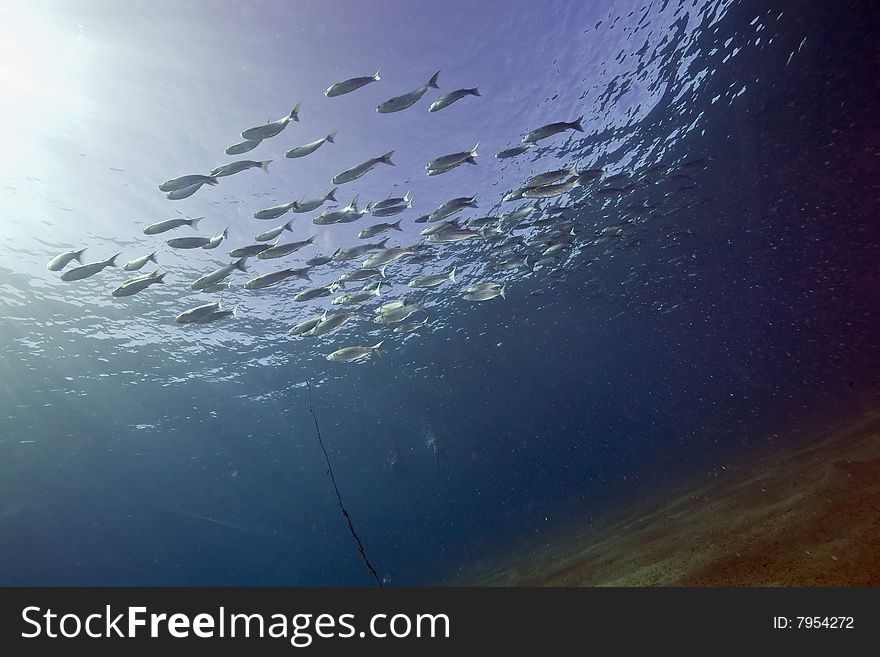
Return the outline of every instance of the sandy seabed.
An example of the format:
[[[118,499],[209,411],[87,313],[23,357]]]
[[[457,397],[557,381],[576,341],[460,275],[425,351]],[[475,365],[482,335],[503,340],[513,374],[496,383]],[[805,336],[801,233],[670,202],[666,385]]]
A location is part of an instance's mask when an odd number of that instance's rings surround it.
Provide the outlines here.
[[[615,521],[584,531],[576,531],[552,543],[511,559],[468,580],[467,585],[485,586],[880,586],[880,415],[875,414],[838,433],[804,447],[766,456],[658,505],[629,507]]]

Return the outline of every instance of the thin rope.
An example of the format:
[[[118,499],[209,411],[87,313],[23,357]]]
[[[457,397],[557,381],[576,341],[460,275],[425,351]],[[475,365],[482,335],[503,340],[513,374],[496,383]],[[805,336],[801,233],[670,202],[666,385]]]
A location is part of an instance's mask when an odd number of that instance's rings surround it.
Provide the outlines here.
[[[327,466],[329,475],[338,500],[338,504],[342,514],[347,521],[350,532],[357,544],[359,552],[364,562],[380,588],[383,586],[382,582],[367,556],[362,542],[354,527],[350,516],[343,503],[339,489],[333,472],[328,453],[325,447],[321,436],[317,418],[312,405],[311,396],[311,384],[307,379],[308,399],[309,409],[314,421],[318,441],[323,452]]]

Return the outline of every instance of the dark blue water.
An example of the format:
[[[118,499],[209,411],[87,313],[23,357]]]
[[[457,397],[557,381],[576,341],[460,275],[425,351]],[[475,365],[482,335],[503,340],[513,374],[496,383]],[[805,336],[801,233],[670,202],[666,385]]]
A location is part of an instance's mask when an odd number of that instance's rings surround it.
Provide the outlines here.
[[[579,3],[497,5],[471,15],[462,43],[486,34],[477,67],[505,72],[503,100],[493,99],[489,79],[482,99],[493,118],[477,173],[438,182],[403,164],[381,176],[438,201],[472,189],[484,197],[483,212],[524,177],[574,160],[623,174],[618,181],[594,184],[557,201],[579,237],[576,252],[559,267],[506,275],[506,298],[470,305],[445,287],[431,293],[430,328],[403,339],[364,321],[319,344],[288,340],[283,332],[296,321],[288,295],[260,296],[234,323],[182,334],[172,316],[187,306],[183,290],[159,291],[139,308],[102,302],[107,286],[87,281],[75,294],[47,274],[43,263],[57,251],[49,220],[38,244],[20,225],[40,225],[34,210],[53,193],[22,177],[3,207],[12,228],[2,245],[0,300],[0,584],[369,585],[371,580],[338,509],[309,413],[304,381],[312,380],[314,408],[344,500],[378,573],[392,584],[447,584],[580,519],[590,522],[625,501],[651,500],[656,491],[759,451],[809,440],[867,410],[878,402],[880,234],[877,211],[880,97],[876,75],[878,11],[868,3],[661,3],[584,7]],[[525,128],[582,114],[594,127],[502,164],[490,154],[514,143]],[[361,364],[328,363],[322,355],[343,344],[370,344],[386,338],[381,355]],[[444,252],[475,279],[488,275],[486,246],[463,244]],[[407,4],[412,43],[442,9]],[[529,54],[546,69],[511,79],[508,60]],[[467,70],[471,55],[448,44],[449,67]],[[454,34],[464,20],[456,14],[437,25],[434,37]],[[591,245],[599,228],[622,225],[623,237]],[[600,187],[635,185],[620,196],[598,197]],[[266,4],[278,21],[297,21],[291,10]],[[371,37],[368,44],[386,59],[396,54]],[[417,270],[402,266],[391,283],[405,282]],[[469,147],[481,124],[470,124],[461,140]],[[383,10],[372,28],[393,31]],[[384,98],[404,83],[390,83],[373,95]],[[136,254],[125,234],[112,240]],[[237,221],[243,224],[256,206],[250,202]],[[442,129],[456,125],[451,107]],[[281,190],[263,203],[286,200]],[[104,223],[93,234],[113,235]],[[325,19],[314,30],[334,30]]]

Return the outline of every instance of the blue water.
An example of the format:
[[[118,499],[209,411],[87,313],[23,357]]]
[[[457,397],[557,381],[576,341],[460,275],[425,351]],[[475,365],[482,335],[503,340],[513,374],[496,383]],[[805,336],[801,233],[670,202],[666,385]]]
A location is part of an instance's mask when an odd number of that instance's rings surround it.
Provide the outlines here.
[[[454,583],[577,522],[597,521],[622,502],[648,500],[669,484],[708,474],[751,453],[808,440],[877,404],[878,380],[878,154],[877,9],[858,3],[671,2],[228,2],[72,2],[13,4],[1,10],[0,115],[10,130],[0,200],[0,584],[371,585],[336,502],[307,406],[306,380],[344,502],[381,577],[391,585]],[[330,301],[292,302],[299,280],[261,291],[242,289],[246,278],[354,244],[370,216],[350,225],[316,227],[302,214],[282,242],[318,234],[317,244],[281,261],[254,261],[251,274],[235,273],[222,302],[240,316],[205,326],[175,324],[175,314],[217,296],[188,290],[197,277],[227,262],[225,251],[286,220],[255,222],[254,210],[328,191],[333,174],[394,148],[394,161],[339,189],[340,204],[413,192],[414,204],[391,244],[413,244],[422,226],[411,221],[452,197],[478,195],[477,217],[519,207],[499,199],[532,174],[565,166],[604,167],[606,178],[547,203],[575,222],[575,249],[555,266],[526,271],[494,272],[488,244],[476,241],[436,248],[441,258],[429,265],[390,264],[380,300],[401,298],[411,277],[458,267],[458,282],[428,291],[428,326],[404,337],[363,318],[322,339],[290,339],[285,331]],[[87,245],[88,262],[122,252],[121,263],[192,231],[143,236],[144,225],[177,216],[206,216],[198,235],[213,235],[229,224],[229,238],[217,251],[159,251],[167,283],[120,301],[109,294],[127,275],[113,268],[84,281],[64,284],[45,264],[57,253]],[[234,160],[222,153],[245,128],[282,116],[301,100],[301,120],[241,158],[274,160],[268,173],[244,171],[179,202],[164,199],[158,183]],[[493,158],[531,128],[583,115],[584,133],[567,132],[512,160]],[[441,86],[403,113],[377,114],[377,103],[421,85],[439,68]],[[425,162],[480,141],[478,164],[427,178]],[[381,354],[361,363],[329,363],[324,356],[338,347],[381,341]],[[465,287],[480,280],[504,281],[507,296],[476,305],[460,299]],[[338,79],[371,74],[381,66],[382,81],[330,100],[321,92]],[[432,114],[426,108],[439,94],[478,84],[482,93]],[[282,152],[336,130],[339,136],[305,159],[286,160]],[[314,285],[329,283],[356,263],[314,269]],[[594,243],[599,229],[620,225],[621,237]],[[608,186],[633,186],[620,195],[596,195]]]

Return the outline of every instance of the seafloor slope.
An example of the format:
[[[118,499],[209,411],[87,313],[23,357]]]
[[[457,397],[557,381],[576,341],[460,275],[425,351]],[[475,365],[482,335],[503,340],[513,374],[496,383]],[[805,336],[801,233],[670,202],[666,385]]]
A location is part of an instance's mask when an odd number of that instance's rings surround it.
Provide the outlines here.
[[[651,508],[633,506],[607,525],[569,536],[474,578],[469,584],[500,586],[717,586],[726,585],[785,586],[880,585],[880,417],[873,414],[848,429],[805,447],[769,455]]]

